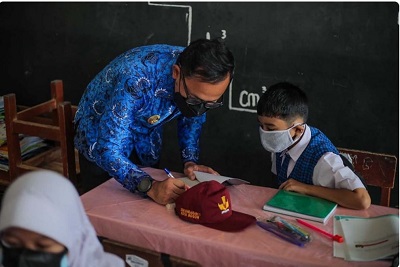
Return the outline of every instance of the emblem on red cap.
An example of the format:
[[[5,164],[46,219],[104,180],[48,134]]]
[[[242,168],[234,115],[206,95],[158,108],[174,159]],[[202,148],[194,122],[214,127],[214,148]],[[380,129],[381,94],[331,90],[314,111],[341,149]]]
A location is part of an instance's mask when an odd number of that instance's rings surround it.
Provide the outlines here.
[[[208,227],[220,230],[233,232],[242,230],[256,221],[254,216],[239,212],[234,211],[232,208],[232,204],[229,192],[225,186],[216,181],[212,180],[199,183],[187,190],[178,197],[175,202],[175,212],[181,219],[189,222],[201,224]]]
[[[218,202],[218,206],[221,211],[221,214],[223,214],[229,211],[229,202],[230,201],[226,200],[226,196],[222,196],[221,198],[222,202],[220,205]]]

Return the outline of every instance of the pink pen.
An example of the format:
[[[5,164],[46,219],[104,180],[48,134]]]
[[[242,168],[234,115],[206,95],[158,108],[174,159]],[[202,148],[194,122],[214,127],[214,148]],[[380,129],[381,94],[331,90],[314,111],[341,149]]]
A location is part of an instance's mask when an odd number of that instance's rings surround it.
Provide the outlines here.
[[[339,235],[333,235],[321,229],[317,228],[317,227],[302,220],[298,219],[296,219],[297,222],[310,228],[325,235],[338,242],[341,243],[344,241],[343,237]]]

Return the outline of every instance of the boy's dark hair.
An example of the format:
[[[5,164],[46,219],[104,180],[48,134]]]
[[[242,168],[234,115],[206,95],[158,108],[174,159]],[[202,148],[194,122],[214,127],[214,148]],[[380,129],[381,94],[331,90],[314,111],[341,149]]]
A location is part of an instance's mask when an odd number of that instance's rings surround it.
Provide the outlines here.
[[[257,114],[260,116],[264,116],[278,118],[288,122],[288,124],[292,123],[297,117],[302,117],[305,123],[308,118],[308,100],[306,94],[298,87],[290,83],[286,82],[282,82],[273,85],[269,87],[265,93],[263,94],[258,102],[257,109]]]
[[[201,81],[211,83],[216,83],[225,79],[228,72],[231,80],[233,76],[234,66],[234,57],[232,53],[219,38],[211,40],[205,39],[201,39],[194,41],[187,47],[183,51],[178,58],[176,64],[180,66],[185,77],[198,77]]]

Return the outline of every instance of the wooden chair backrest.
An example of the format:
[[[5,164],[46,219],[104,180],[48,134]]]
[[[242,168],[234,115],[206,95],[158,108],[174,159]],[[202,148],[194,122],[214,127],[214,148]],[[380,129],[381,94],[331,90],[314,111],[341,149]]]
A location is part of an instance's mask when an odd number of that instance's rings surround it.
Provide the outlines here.
[[[396,175],[397,160],[396,156],[352,149],[342,148],[337,148],[341,154],[348,154],[350,157],[355,171],[361,175],[364,179],[367,185],[378,187],[381,189],[380,205],[385,206],[390,206],[390,196],[391,190],[394,186]]]
[[[64,102],[63,89],[63,84],[61,80],[55,80],[50,83],[51,91],[51,99],[40,104],[17,111],[16,97],[15,94],[9,94],[4,96],[4,107],[9,164],[9,183],[23,173],[32,170],[38,169],[34,160],[26,161],[22,160],[21,150],[19,140],[19,135],[22,134],[32,136],[36,136],[48,140],[54,141],[60,146],[63,169],[63,175],[71,180],[76,186],[77,182],[77,177],[75,151],[73,142],[74,132],[73,121],[77,107],[73,107],[70,102]]]

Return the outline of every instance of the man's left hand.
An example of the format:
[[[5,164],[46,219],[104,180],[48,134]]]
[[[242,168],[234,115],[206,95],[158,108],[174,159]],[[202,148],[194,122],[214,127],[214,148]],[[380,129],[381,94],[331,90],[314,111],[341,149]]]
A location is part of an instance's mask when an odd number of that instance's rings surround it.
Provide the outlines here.
[[[186,162],[184,166],[184,173],[189,179],[193,180],[197,179],[196,178],[194,171],[199,171],[208,173],[216,175],[220,175],[219,173],[214,170],[210,167],[203,165],[199,165],[193,162]]]

